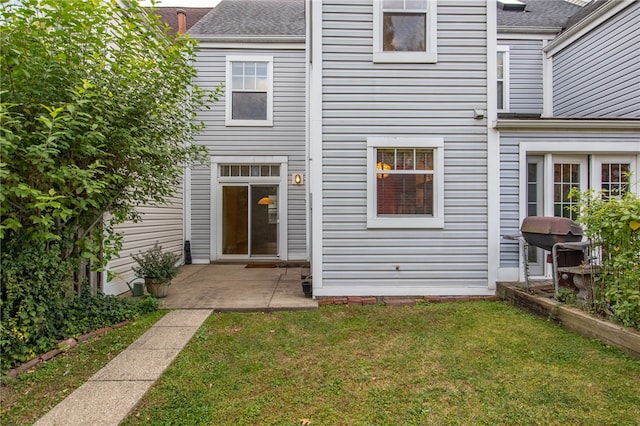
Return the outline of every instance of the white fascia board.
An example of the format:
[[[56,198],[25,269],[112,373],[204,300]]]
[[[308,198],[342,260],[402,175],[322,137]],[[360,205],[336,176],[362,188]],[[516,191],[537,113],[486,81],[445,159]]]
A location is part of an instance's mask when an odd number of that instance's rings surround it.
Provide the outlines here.
[[[487,103],[486,107],[487,115],[486,123],[487,139],[487,188],[498,188],[500,183],[499,168],[494,166],[500,162],[500,154],[499,149],[500,141],[499,134],[491,125],[497,116],[497,53],[498,49],[497,40],[497,7],[496,0],[487,0]],[[487,190],[488,215],[487,219],[488,233],[487,239],[488,251],[488,286],[490,290],[495,290],[500,262],[500,200],[498,191]]]
[[[621,120],[593,119],[548,119],[532,120],[510,119],[502,119],[498,118],[495,123],[495,128],[501,131],[517,130],[538,131],[553,131],[557,130],[576,131],[585,131],[590,132],[602,130],[607,131],[611,130],[621,132],[640,132],[640,119]]]
[[[555,38],[557,34],[561,32],[562,28],[560,27],[528,27],[506,26],[501,26],[498,28],[498,32],[501,36],[507,34],[508,34],[510,38],[515,38],[516,35],[521,34],[525,36],[529,36],[536,35],[537,38],[544,37],[551,38]]]
[[[513,40],[551,40],[555,38],[558,32],[550,33],[543,33],[529,32],[525,30],[517,31],[518,32],[502,31],[499,27],[498,32],[498,41]]]
[[[200,41],[196,47],[198,50],[207,49],[231,49],[271,50],[269,51],[278,50],[305,50],[305,45],[304,41],[295,43],[269,42],[260,43],[258,42],[238,42],[206,41]]]
[[[547,45],[544,50],[547,56],[552,56],[567,47],[622,10],[633,4],[636,0],[619,0],[617,1],[611,1],[600,7],[577,23],[561,34]]]

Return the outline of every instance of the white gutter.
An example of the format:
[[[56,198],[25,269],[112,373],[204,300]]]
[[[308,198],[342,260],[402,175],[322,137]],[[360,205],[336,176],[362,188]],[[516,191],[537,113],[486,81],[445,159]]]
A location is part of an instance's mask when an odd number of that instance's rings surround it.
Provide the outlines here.
[[[611,130],[633,132],[640,132],[640,119],[540,119],[502,119],[498,118],[494,124],[496,129],[501,131],[510,130],[550,131],[557,130],[587,131],[606,130]]]
[[[189,34],[189,37],[199,40],[201,42],[233,43],[305,43],[305,36],[225,36],[201,34]]]

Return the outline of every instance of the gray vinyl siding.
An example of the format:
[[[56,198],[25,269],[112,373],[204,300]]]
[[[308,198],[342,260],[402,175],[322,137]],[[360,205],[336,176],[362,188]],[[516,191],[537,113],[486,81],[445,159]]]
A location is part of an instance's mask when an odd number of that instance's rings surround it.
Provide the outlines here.
[[[582,38],[577,42],[559,52],[553,57],[554,115],[560,117],[566,116],[579,117],[617,117],[640,118],[640,56],[637,51],[640,44],[640,1],[634,3]]]
[[[136,223],[129,221],[116,226],[115,231],[121,233],[123,237],[121,250],[118,257],[109,262],[108,269],[114,276],[112,280],[107,283],[104,290],[108,294],[119,294],[129,290],[125,283],[135,277],[132,268],[136,264],[131,255],[150,249],[157,241],[163,250],[183,254],[184,241],[183,202],[183,189],[181,185],[177,190],[175,195],[169,199],[167,204],[156,206],[143,206],[138,209],[142,220]]]
[[[206,124],[205,130],[196,138],[196,143],[207,147],[211,156],[286,156],[288,160],[288,173],[305,173],[305,53],[302,44],[300,50],[277,49],[271,50],[214,49],[203,48],[198,52],[196,64],[198,71],[197,84],[205,88],[212,88],[225,80],[226,55],[258,55],[273,56],[273,127],[225,126],[225,100],[224,96],[208,110],[201,112],[198,118]],[[192,254],[195,259],[211,259],[210,246],[211,229],[216,225],[211,223],[211,170],[194,170],[192,174]],[[288,185],[288,258],[298,260],[307,259],[306,246],[307,227],[306,222],[306,206],[304,185],[300,186]]]
[[[498,44],[504,46],[509,46],[509,99],[510,105],[509,112],[520,113],[534,113],[538,114],[542,113],[543,105],[543,60],[542,51],[543,45],[542,40],[530,40],[499,38]]]
[[[486,109],[486,21],[484,4],[473,0],[439,0],[438,5],[438,64],[385,64],[372,62],[373,10],[371,0],[345,2],[334,0],[323,2],[323,137],[322,146],[323,164],[322,285],[321,294],[358,293],[383,294],[401,287],[405,294],[445,293],[475,287],[487,289],[487,139],[485,121],[473,119],[473,108]],[[445,175],[445,229],[367,229],[366,137],[382,135],[444,137]]]
[[[500,245],[500,267],[517,267],[519,263],[517,241],[503,239],[505,235],[517,234],[521,225],[519,215],[520,208],[519,203],[519,167],[526,167],[526,164],[519,165],[519,152],[521,143],[533,143],[537,142],[551,144],[561,147],[564,142],[595,142],[599,144],[606,144],[611,146],[611,153],[618,153],[617,144],[621,142],[638,142],[638,135],[634,134],[598,133],[578,133],[568,132],[564,133],[552,132],[503,132],[500,137],[500,234],[501,238]],[[587,155],[591,152],[567,152],[561,154],[574,155]],[[541,155],[546,152],[535,152]]]

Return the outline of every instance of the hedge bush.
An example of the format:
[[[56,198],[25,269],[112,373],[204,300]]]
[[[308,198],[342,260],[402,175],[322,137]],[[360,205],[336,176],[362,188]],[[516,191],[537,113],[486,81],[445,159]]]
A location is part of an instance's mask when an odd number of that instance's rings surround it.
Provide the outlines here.
[[[92,295],[86,288],[79,296],[72,291],[72,280],[73,262],[64,260],[59,245],[55,244],[36,243],[22,244],[18,241],[10,241],[4,240],[2,248],[1,262],[0,313],[0,373],[4,373],[9,369],[38,355],[54,348],[57,342],[66,338],[78,336],[96,329],[123,321],[157,309],[157,301],[151,298],[142,300],[124,299],[99,293]]]
[[[628,191],[622,196],[608,196],[602,193],[589,192],[581,194],[577,209],[579,213],[579,222],[586,226],[586,233],[599,253],[601,265],[594,282],[594,308],[597,312],[625,325],[640,328],[640,199],[637,194]]]

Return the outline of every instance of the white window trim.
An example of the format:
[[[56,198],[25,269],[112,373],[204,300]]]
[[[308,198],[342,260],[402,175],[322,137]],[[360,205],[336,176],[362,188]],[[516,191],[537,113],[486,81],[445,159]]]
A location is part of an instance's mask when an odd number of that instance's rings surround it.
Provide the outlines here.
[[[226,88],[225,92],[229,94],[225,96],[225,126],[273,126],[273,56],[253,55],[254,56],[244,55],[238,55],[236,56],[226,56]],[[244,120],[232,119],[232,98],[231,94],[232,80],[232,62],[264,62],[268,63],[268,78],[267,101],[267,120]]]
[[[415,137],[367,137],[367,228],[407,228],[440,229],[444,228],[444,138]],[[378,217],[376,206],[377,199],[376,152],[377,148],[430,148],[434,150],[434,217],[407,216],[389,217]]]
[[[497,109],[498,112],[508,112],[510,109],[510,61],[509,63],[510,53],[509,46],[497,46],[497,52],[501,52],[504,53],[503,60],[503,109]],[[497,84],[496,85],[496,97],[497,95]],[[498,80],[496,79],[496,84]],[[496,66],[497,68],[497,61]]]
[[[437,63],[437,0],[428,0],[425,11],[427,16],[426,21],[425,37],[427,50],[424,52],[404,52],[384,51],[382,34],[383,30],[383,0],[375,0],[373,10],[373,62],[380,63]]]

